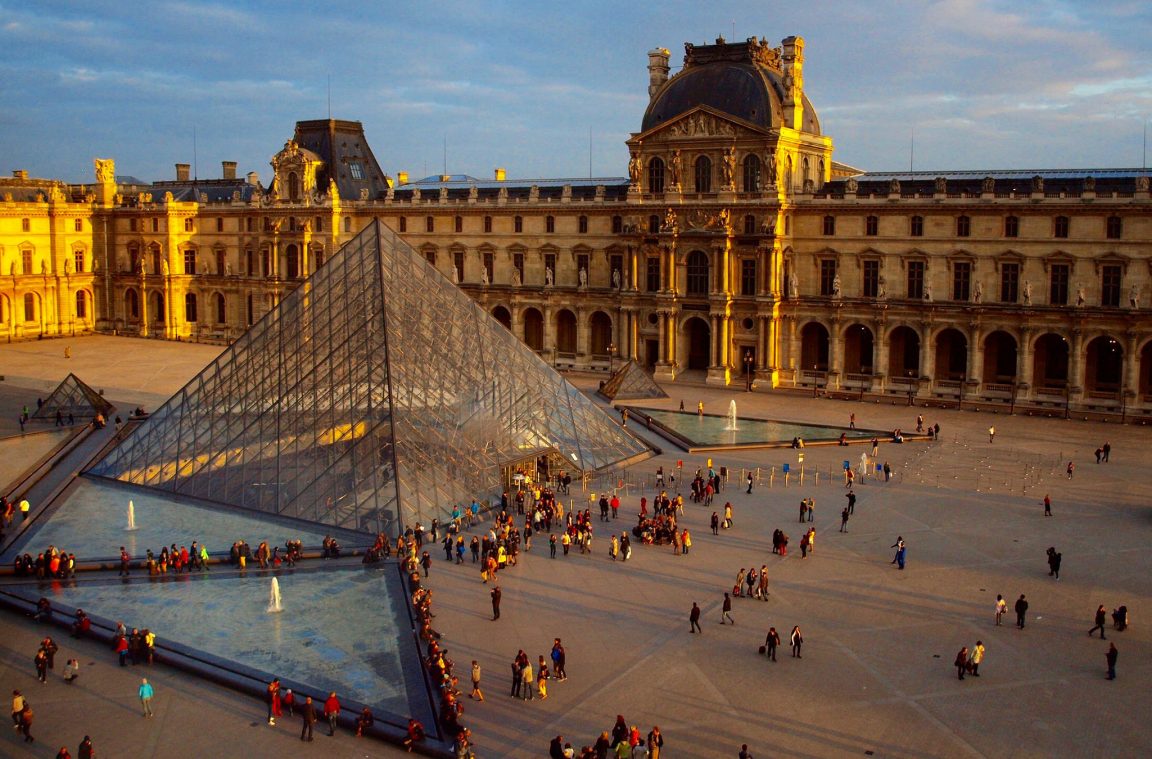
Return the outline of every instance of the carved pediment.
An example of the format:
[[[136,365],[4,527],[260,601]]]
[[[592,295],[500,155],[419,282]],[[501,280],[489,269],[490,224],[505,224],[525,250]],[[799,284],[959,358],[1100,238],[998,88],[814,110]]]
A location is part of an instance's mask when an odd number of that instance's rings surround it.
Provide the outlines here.
[[[699,106],[671,120],[652,128],[646,133],[634,136],[633,142],[652,140],[661,141],[678,141],[696,139],[712,139],[721,138],[729,140],[746,136],[762,138],[768,134],[768,130],[748,122],[726,115],[707,106]]]

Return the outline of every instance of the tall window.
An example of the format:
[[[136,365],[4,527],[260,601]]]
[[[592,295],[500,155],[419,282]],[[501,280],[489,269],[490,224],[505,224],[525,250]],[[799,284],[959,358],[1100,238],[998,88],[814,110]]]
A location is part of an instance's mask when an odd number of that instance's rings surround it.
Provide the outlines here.
[[[1005,263],[1001,265],[1001,277],[1000,298],[1001,302],[1008,303],[1014,303],[1018,302],[1019,290],[1019,280],[1020,268],[1018,263]]]
[[[556,274],[556,268],[557,258],[555,253],[548,253],[544,255],[545,269],[552,271],[554,278]]]
[[[1054,237],[1060,239],[1065,239],[1069,237],[1070,219],[1066,216],[1057,216],[1054,220]]]
[[[923,261],[911,261],[907,263],[907,298],[915,300],[922,300],[924,295],[925,265]]]
[[[85,251],[81,249],[74,250],[74,265],[76,273],[83,273],[85,270]]]
[[[1101,305],[1105,307],[1118,307],[1120,303],[1121,278],[1122,272],[1120,265],[1106,265],[1101,268]]]
[[[454,216],[454,231],[458,234],[463,232],[463,220],[461,216]]]
[[[649,234],[657,234],[660,230],[660,216],[653,214],[648,216],[648,230]]]
[[[464,282],[464,252],[459,250],[453,252],[453,265],[456,271],[456,278],[457,282]]]
[[[830,236],[835,235],[836,218],[831,215],[825,215],[823,218],[823,234],[826,236]]]
[[[33,250],[26,248],[21,250],[21,256],[22,274],[33,274]]]
[[[748,154],[743,161],[743,191],[749,193],[759,191],[761,184],[761,163],[759,157],[754,154]]]
[[[880,262],[877,260],[865,260],[863,263],[863,297],[876,298],[879,292],[879,278]]]
[[[35,295],[31,293],[26,293],[24,296],[24,321],[29,322],[35,321],[36,317],[36,307]]]
[[[583,234],[588,233],[588,217],[584,215],[580,215],[578,218],[578,233]]]
[[[76,218],[74,221],[74,232],[83,232],[83,220],[80,218]]]
[[[191,275],[196,275],[196,252],[192,249],[186,249],[184,252],[184,274]]]
[[[649,163],[648,168],[648,188],[650,193],[663,193],[665,180],[665,166],[663,160],[658,157],[653,157]]]
[[[866,236],[878,236],[878,216],[871,215],[865,218],[865,232]]]
[[[436,266],[437,251],[434,249],[426,249],[424,253],[427,262],[434,267]]]
[[[407,233],[407,220],[405,216],[400,216],[398,220],[399,233]]]
[[[956,262],[953,266],[953,288],[952,299],[955,301],[966,301],[970,300],[971,292],[971,262]]]
[[[85,291],[76,291],[75,308],[75,316],[79,319],[87,319],[87,299]]]
[[[744,224],[743,226],[745,235],[752,235],[756,233],[756,216],[749,214],[744,216]]]
[[[250,233],[254,231],[254,221],[255,221],[253,217],[247,217],[245,220],[246,231]]]
[[[487,281],[490,283],[494,282],[494,254],[490,252],[485,252],[483,255],[483,263],[487,276]]]
[[[352,222],[351,217],[346,216],[343,220],[343,231],[346,233],[351,233],[352,229]]]
[[[826,296],[833,295],[834,289],[834,285],[837,269],[837,262],[833,259],[822,259],[820,262],[820,294]]]
[[[30,232],[30,218],[21,218],[21,224],[22,232]]]
[[[215,296],[216,314],[216,323],[221,324],[226,323],[226,303],[225,296],[221,293],[217,293]]]
[[[523,218],[518,215],[514,217],[514,233],[523,233]]]
[[[483,231],[486,233],[492,233],[492,216],[485,216],[483,223]]]
[[[699,250],[694,250],[688,255],[686,269],[687,278],[686,285],[687,295],[707,295],[709,291],[709,264],[707,254]]]
[[[190,323],[194,323],[198,321],[197,304],[197,300],[196,295],[192,293],[185,294],[185,320]]]
[[[129,218],[129,231],[133,232],[137,232],[137,218]]]
[[[712,164],[710,159],[706,156],[701,155],[696,159],[694,167],[694,180],[695,192],[700,193],[711,193],[711,184]]]
[[[1015,238],[1019,236],[1019,217],[1011,215],[1004,218],[1004,236],[1008,238]]]
[[[223,217],[216,217],[216,232],[224,232],[224,221]]]
[[[910,235],[914,237],[922,237],[924,233],[924,221],[922,216],[916,215],[910,218]]]
[[[524,281],[524,253],[515,253],[513,256],[513,264],[514,268],[519,274],[520,282]]]
[[[970,237],[971,223],[970,217],[963,215],[956,217],[956,237]]]
[[[1116,215],[1112,215],[1106,221],[1106,235],[1108,239],[1122,239],[1122,218]]]
[[[184,221],[184,232],[194,232],[193,222],[193,218],[185,218]]]
[[[245,250],[245,271],[248,277],[255,276],[256,272],[254,251],[250,248]]]
[[[318,233],[322,233],[324,230],[323,217],[317,216],[314,220],[315,231]]]
[[[755,258],[745,258],[741,260],[741,295],[746,296],[754,296],[756,293],[757,277],[757,262]]]
[[[555,233],[555,217],[551,215],[547,215],[545,219],[545,231],[550,234]]]
[[[226,254],[224,250],[215,250],[216,266],[216,275],[225,275],[226,271]]]
[[[1052,305],[1066,305],[1068,302],[1068,295],[1070,268],[1069,265],[1063,264],[1054,264],[1050,266],[1050,292],[1049,303]]]
[[[434,217],[430,215],[426,217],[426,232],[430,233],[434,232]]]
[[[151,219],[152,232],[155,233],[159,232],[159,219],[155,217]]]
[[[623,231],[623,225],[622,216],[618,215],[614,215],[611,219],[611,232],[614,234],[621,234]]]
[[[646,291],[651,292],[658,292],[660,289],[660,258],[657,256],[650,256],[646,258],[646,269],[645,273]]]

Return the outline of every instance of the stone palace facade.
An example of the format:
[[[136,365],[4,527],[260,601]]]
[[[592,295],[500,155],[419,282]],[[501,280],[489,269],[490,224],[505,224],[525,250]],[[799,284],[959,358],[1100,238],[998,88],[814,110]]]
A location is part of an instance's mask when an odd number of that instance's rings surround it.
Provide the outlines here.
[[[608,372],[614,360],[634,358],[662,381],[693,380],[721,386],[802,387],[817,390],[1152,413],[1152,201],[1147,174],[1140,169],[870,173],[833,162],[833,146],[803,88],[804,40],[791,36],[776,47],[754,37],[743,42],[685,46],[684,69],[670,78],[669,51],[649,52],[649,106],[631,139],[627,177],[524,180],[447,175],[415,180],[384,175],[357,121],[298,121],[294,135],[273,158],[270,186],[224,162],[221,179],[192,179],[187,164],[177,164],[175,180],[147,183],[116,175],[112,160],[95,160],[95,183],[78,186],[16,174],[0,181],[0,335],[12,341],[101,331],[165,339],[230,341],[241,334],[368,223],[381,219],[543,358],[557,368]]]

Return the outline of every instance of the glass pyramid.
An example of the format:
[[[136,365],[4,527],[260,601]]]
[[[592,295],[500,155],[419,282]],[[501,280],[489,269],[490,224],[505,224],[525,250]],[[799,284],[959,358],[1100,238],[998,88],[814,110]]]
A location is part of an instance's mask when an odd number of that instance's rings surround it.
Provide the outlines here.
[[[71,372],[31,416],[32,419],[54,421],[58,410],[66,418],[71,414],[76,418],[92,419],[99,413],[106,416],[115,407],[95,390],[83,382]]]
[[[381,223],[374,221],[122,442],[89,473],[178,494],[353,529],[393,534],[414,522],[448,517],[454,505],[494,496],[502,490],[503,468],[545,453],[563,458],[574,470],[594,470],[651,453],[648,447],[617,424]]]
[[[598,391],[604,397],[610,400],[625,399],[658,398],[668,398],[667,394],[642,367],[635,362],[630,360],[610,377]]]

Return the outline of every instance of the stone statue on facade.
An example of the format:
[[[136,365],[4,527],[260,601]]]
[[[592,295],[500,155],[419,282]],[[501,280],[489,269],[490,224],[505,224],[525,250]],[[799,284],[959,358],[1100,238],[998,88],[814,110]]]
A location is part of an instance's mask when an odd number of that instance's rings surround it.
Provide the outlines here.
[[[529,202],[538,202],[540,194],[539,186],[534,184],[530,187],[529,194]]]
[[[587,269],[581,268],[578,273],[578,280],[580,288],[586,288],[588,284],[588,274]]]
[[[678,230],[678,221],[676,212],[670,207],[666,211],[664,223],[661,231],[669,232],[675,234]]]
[[[612,283],[613,288],[619,290],[621,282],[621,276],[619,268],[614,268],[611,275]]]
[[[885,278],[882,276],[878,278],[876,297],[877,300],[886,300],[886,295]]]
[[[834,275],[832,285],[832,298],[840,298],[842,293],[842,284],[840,275],[838,273]]]
[[[554,283],[554,273],[552,267],[545,267],[545,287],[551,288]]]
[[[1024,305],[1031,305],[1032,299],[1032,286],[1030,280],[1025,280],[1023,286],[1023,297]]]
[[[1044,193],[1044,181],[1043,177],[1039,175],[1034,175],[1031,180],[1031,188],[1033,193]]]
[[[934,181],[934,192],[937,194],[947,194],[947,183],[946,178],[942,176],[937,176]]]
[[[973,303],[979,304],[981,302],[983,294],[983,287],[981,282],[977,281],[975,285],[973,290],[971,299]]]
[[[1096,180],[1094,176],[1089,176],[1084,179],[1083,190],[1087,192],[1095,192],[1096,186]]]
[[[901,185],[898,179],[891,179],[889,185],[889,194],[898,195],[901,193]]]
[[[852,194],[856,194],[858,191],[858,181],[853,177],[851,177],[846,180],[845,187],[846,192]]]
[[[481,283],[486,286],[490,284],[489,277],[489,273],[487,267],[483,266],[481,270]]]
[[[1149,176],[1140,176],[1136,178],[1135,185],[1136,192],[1149,192],[1150,186]]]
[[[995,181],[993,177],[988,176],[983,178],[982,183],[982,193],[991,194],[995,192]]]
[[[933,302],[933,295],[932,288],[930,284],[925,284],[923,290],[923,300],[926,302]]]
[[[722,165],[722,179],[723,189],[730,190],[734,189],[734,185],[736,168],[736,150],[732,147],[725,149]]]
[[[1076,305],[1080,307],[1084,306],[1086,302],[1086,297],[1084,288],[1081,282],[1077,284],[1076,299]]]
[[[95,158],[94,163],[95,177],[98,184],[113,183],[115,180],[115,166],[114,159],[105,159]]]
[[[641,159],[638,153],[632,151],[628,166],[630,185],[637,188],[640,185],[642,173],[642,164]]]
[[[768,179],[771,186],[776,187],[778,178],[777,171],[776,157],[775,150],[770,150],[767,155]]]
[[[679,191],[681,187],[681,172],[682,166],[681,151],[677,149],[672,152],[668,163],[670,175],[670,186],[672,190]]]
[[[1132,309],[1139,309],[1139,287],[1134,284],[1130,286],[1129,297],[1129,304]]]
[[[520,287],[522,283],[522,278],[521,274],[520,269],[514,267],[512,275],[512,285],[515,287]]]
[[[451,268],[451,281],[455,284],[459,284],[460,280],[459,271],[454,264]]]
[[[788,295],[790,299],[795,300],[799,298],[799,289],[798,278],[794,271],[790,271],[788,278]]]

